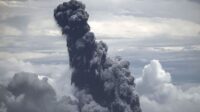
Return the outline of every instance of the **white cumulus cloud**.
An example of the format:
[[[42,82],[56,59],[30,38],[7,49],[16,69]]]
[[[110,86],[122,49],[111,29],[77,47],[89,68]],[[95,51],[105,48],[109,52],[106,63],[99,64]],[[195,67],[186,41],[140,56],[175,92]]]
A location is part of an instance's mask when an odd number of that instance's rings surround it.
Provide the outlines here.
[[[143,112],[188,112],[198,112],[200,108],[199,106],[200,104],[200,88],[199,86],[195,87],[191,87],[188,89],[183,90],[178,86],[173,84],[171,80],[171,75],[162,68],[162,66],[158,60],[152,60],[149,64],[144,67],[142,77],[138,78],[136,81],[137,85],[137,89],[140,94],[140,98],[141,106],[143,110]]]

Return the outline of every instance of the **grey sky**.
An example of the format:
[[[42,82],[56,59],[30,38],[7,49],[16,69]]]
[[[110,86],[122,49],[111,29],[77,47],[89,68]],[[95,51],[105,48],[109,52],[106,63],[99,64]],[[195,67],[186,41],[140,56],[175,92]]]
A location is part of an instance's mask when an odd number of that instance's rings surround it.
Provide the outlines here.
[[[199,92],[199,86],[200,82],[199,78],[200,54],[200,4],[199,0],[80,0],[86,4],[86,8],[90,15],[89,22],[92,30],[95,34],[97,39],[105,41],[109,47],[108,55],[113,56],[119,55],[131,62],[131,70],[134,76],[137,78],[143,77],[143,71],[145,71],[145,65],[151,66],[150,61],[155,59],[159,60],[154,70],[165,71],[164,74],[169,72],[171,77],[171,81],[166,83],[161,77],[158,81],[160,80],[163,91],[155,91],[151,94],[141,96],[141,100],[144,112],[151,109],[152,112],[158,112],[162,111],[166,112],[185,111],[198,112],[200,101],[199,95],[193,95]],[[62,36],[60,31],[55,22],[53,16],[53,10],[57,5],[66,0],[0,0],[0,84],[5,84],[9,82],[14,74],[22,71],[45,75],[55,81],[56,83],[51,83],[58,94],[69,93],[70,84],[65,84],[67,78],[67,83],[70,83],[69,76],[65,75],[70,72],[67,68],[68,62],[67,52],[65,40]],[[164,97],[168,99],[165,103],[160,103],[156,101],[160,98],[154,98],[157,94],[161,99]],[[59,91],[63,89],[62,85],[66,85],[67,90]],[[160,75],[149,73],[153,76]],[[183,109],[181,105],[187,105]],[[159,67],[160,62],[163,68]],[[180,88],[188,88],[184,90]],[[177,104],[177,107],[172,106]],[[152,78],[152,80],[158,80]],[[188,99],[188,94],[190,98]]]
[[[90,0],[81,0],[87,5],[87,9],[90,14],[90,22],[92,30],[96,32],[98,36],[116,37],[118,35],[122,37],[126,34],[125,38],[126,37],[132,38],[133,37],[141,37],[161,35],[165,34],[171,36],[199,36],[200,28],[199,21],[200,15],[199,11],[200,9],[200,4],[197,3],[190,0],[109,0],[111,1],[105,0],[98,1]],[[59,31],[56,26],[53,19],[52,14],[54,7],[61,1],[49,0],[4,0],[0,2],[0,22],[1,30],[0,35],[38,35],[36,36],[45,35],[51,35],[55,36],[59,35]],[[108,28],[101,28],[105,25],[108,25]],[[116,24],[117,21],[121,21],[120,23]],[[126,26],[128,28],[122,28]],[[107,32],[104,31],[107,30]]]

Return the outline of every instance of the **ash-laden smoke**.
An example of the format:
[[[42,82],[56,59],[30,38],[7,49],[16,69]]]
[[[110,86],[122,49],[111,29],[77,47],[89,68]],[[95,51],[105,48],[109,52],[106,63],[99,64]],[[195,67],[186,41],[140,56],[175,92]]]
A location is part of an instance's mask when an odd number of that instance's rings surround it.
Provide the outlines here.
[[[129,70],[129,62],[123,60],[119,57],[112,59],[106,56],[108,49],[107,45],[101,41],[99,42],[95,41],[95,37],[93,32],[90,32],[90,27],[87,22],[89,17],[88,13],[85,10],[85,5],[80,2],[75,0],[71,0],[71,1],[60,4],[54,11],[54,16],[57,23],[61,28],[63,33],[67,38],[67,44],[69,55],[70,65],[73,70],[71,82],[74,84],[77,89],[75,95],[79,101],[78,103],[79,111],[82,112],[141,112],[139,98],[135,91],[134,77],[131,74]]]

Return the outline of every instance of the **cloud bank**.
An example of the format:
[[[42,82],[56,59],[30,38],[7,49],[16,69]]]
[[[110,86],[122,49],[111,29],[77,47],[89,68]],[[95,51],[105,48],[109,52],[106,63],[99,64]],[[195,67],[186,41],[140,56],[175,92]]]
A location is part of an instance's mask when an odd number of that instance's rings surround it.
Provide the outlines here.
[[[45,112],[43,111],[50,112],[58,112],[56,111],[63,112],[76,112],[76,111],[78,107],[75,104],[77,103],[74,101],[72,101],[70,97],[62,97],[60,101],[57,98],[56,93],[53,88],[48,82],[48,78],[45,78],[39,79],[38,75],[30,73],[22,72],[20,73],[16,73],[10,82],[7,87],[1,86],[0,87],[0,110],[4,112]]]
[[[76,112],[76,110],[72,110],[77,108],[75,104],[77,103],[76,100],[66,97],[61,98],[64,95],[70,95],[69,90],[62,93],[64,87],[54,86],[51,80],[57,84],[60,82],[66,82],[70,77],[63,77],[58,74],[62,74],[66,76],[67,72],[62,73],[61,71],[66,69],[66,65],[62,66],[55,65],[54,67],[51,65],[45,67],[44,65],[42,66],[35,65],[26,62],[13,60],[1,62],[1,65],[7,65],[0,68],[6,71],[2,74],[11,75],[5,79],[10,82],[8,84],[10,89],[6,86],[0,86],[0,110],[3,112],[12,112],[11,110],[9,111],[8,106],[19,110],[23,108],[30,109],[29,105],[23,106],[22,105],[25,101],[31,103],[32,106],[37,106],[36,101],[37,103],[38,98],[34,98],[33,100],[24,99],[24,94],[31,95],[25,92],[26,88],[19,96],[15,96],[11,87],[19,91],[21,90],[20,82],[27,83],[26,87],[33,87],[36,89],[30,90],[32,92],[37,91],[41,91],[39,95],[44,97],[40,100],[43,101],[44,105],[48,105],[54,102],[59,107],[53,106],[55,107],[44,106],[44,108],[38,106],[38,112],[39,109],[44,110],[50,108],[54,108],[60,109],[61,112],[65,112],[65,110],[68,109],[66,112],[72,112],[70,111]],[[152,60],[149,64],[145,66],[143,70],[143,74],[141,78],[136,79],[136,88],[139,93],[140,97],[140,101],[143,112],[161,112],[159,111],[168,112],[175,112],[173,111],[182,112],[190,111],[193,112],[198,112],[199,108],[200,100],[200,86],[189,86],[189,88],[185,88],[176,85],[172,83],[171,74],[168,72],[166,72],[158,60]],[[61,78],[57,81],[56,77],[47,76],[45,77],[52,77],[47,79],[41,75],[30,73],[26,73],[29,72],[41,73],[43,69],[44,73],[46,70],[50,72],[54,71],[53,76],[57,75],[57,77]],[[12,74],[20,71],[26,71],[28,72],[18,73],[13,78]],[[96,105],[91,102],[91,105],[83,108],[92,108]],[[52,97],[50,102],[46,102],[45,97]],[[1,73],[1,83],[4,78]],[[65,86],[70,86],[70,82],[65,84]],[[52,91],[50,95],[46,91]],[[17,106],[13,106],[13,104],[17,104]],[[61,85],[65,83],[60,83]],[[19,70],[12,69],[14,68]]]

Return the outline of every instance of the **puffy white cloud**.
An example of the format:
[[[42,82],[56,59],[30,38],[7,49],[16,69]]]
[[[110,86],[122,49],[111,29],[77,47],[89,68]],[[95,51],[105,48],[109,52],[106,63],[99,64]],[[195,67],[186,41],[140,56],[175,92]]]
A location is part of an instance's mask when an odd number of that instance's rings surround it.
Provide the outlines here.
[[[192,87],[189,88],[184,90],[177,86],[172,83],[170,73],[166,72],[162,67],[158,60],[152,60],[149,64],[144,67],[142,77],[138,78],[136,81],[137,85],[137,89],[141,96],[140,99],[141,105],[144,112],[186,112],[190,111],[191,112],[198,112],[200,108],[199,106],[200,104],[200,93],[199,95],[200,90],[200,86]]]
[[[156,89],[160,89],[160,86],[163,86],[163,84],[167,84],[167,83],[171,82],[171,78],[170,74],[164,71],[161,65],[158,60],[152,60],[150,64],[145,66],[143,70],[143,74],[141,78],[136,81],[138,85],[137,84],[137,88],[140,93],[144,93],[145,94],[149,92],[151,93],[152,92],[156,90]]]

